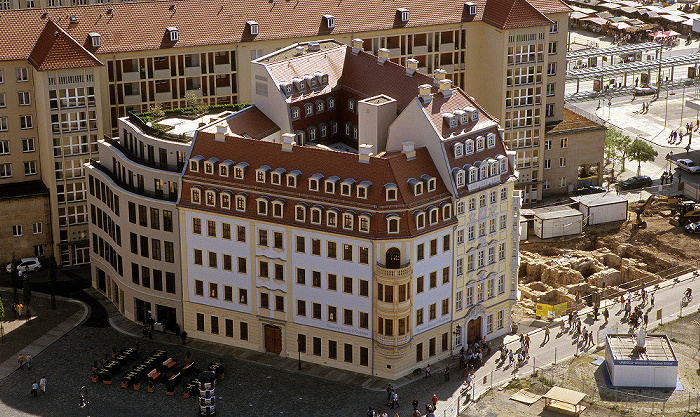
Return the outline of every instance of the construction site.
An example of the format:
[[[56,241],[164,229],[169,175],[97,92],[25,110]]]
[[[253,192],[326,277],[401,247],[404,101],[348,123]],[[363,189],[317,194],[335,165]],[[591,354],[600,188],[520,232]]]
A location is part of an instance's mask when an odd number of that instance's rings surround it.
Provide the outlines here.
[[[684,226],[700,220],[700,210],[695,210],[695,204],[682,198],[672,198],[643,193],[644,200],[629,202],[626,220],[585,226],[580,234],[550,239],[539,239],[531,237],[521,243],[520,250],[521,256],[519,274],[521,300],[513,311],[513,322],[526,322],[537,315],[536,304],[559,305],[567,302],[566,311],[599,303],[601,298],[616,298],[622,293],[635,291],[684,274],[697,269],[700,258],[699,235],[687,232]]]

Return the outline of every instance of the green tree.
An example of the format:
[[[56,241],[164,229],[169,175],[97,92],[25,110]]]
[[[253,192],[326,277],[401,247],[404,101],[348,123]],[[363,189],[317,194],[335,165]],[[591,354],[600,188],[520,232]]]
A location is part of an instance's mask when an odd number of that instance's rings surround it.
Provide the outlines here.
[[[202,98],[198,97],[194,92],[191,91],[186,93],[185,97],[186,101],[186,106],[192,109],[195,115],[200,115],[204,113],[206,108],[202,99]]]
[[[606,130],[605,139],[605,146],[604,150],[606,162],[611,163],[614,172],[615,164],[618,160],[622,165],[622,171],[625,171],[625,162],[628,153],[629,147],[632,142],[631,138],[629,136],[625,135],[618,129],[614,127],[610,127]]]
[[[641,162],[652,162],[659,153],[653,149],[646,141],[640,139],[636,139],[628,148],[628,158],[632,161],[638,161],[638,166],[637,175],[640,175],[641,169]]]
[[[20,283],[19,280],[19,276],[17,267],[18,263],[13,254],[11,263],[10,278],[10,284],[13,289],[13,300],[14,304],[18,304],[18,287]]]
[[[56,283],[56,263],[53,256],[48,259],[48,284],[50,292],[51,298],[51,309],[54,310],[56,309],[56,301],[55,297]]]

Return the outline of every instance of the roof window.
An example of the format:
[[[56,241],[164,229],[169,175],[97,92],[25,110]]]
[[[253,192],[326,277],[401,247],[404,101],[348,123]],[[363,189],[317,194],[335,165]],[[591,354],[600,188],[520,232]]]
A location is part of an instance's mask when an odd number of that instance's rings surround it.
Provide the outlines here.
[[[250,35],[254,36],[259,34],[259,24],[255,21],[250,20],[252,21],[247,21],[246,24],[248,28]]]
[[[92,48],[98,49],[101,45],[101,38],[100,34],[95,32],[92,32],[87,35],[90,37],[91,43]]]
[[[177,28],[175,27],[169,27],[165,29],[167,33],[171,42],[177,42],[179,39],[179,33]]]
[[[398,8],[397,10],[397,14],[400,20],[400,21],[405,23],[409,21],[409,12],[407,9],[403,8]]]
[[[331,29],[335,28],[335,19],[333,15],[332,15],[326,14],[328,15],[323,15],[324,20],[326,24],[327,29]]]

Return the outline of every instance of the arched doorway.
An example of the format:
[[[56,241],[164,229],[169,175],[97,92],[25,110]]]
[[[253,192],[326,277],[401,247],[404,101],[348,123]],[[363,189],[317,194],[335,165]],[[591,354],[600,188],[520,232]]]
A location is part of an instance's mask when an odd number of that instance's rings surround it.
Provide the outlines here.
[[[391,247],[386,252],[386,269],[396,269],[400,268],[401,262],[401,254],[399,249],[395,247]]]
[[[467,325],[467,344],[471,344],[482,339],[481,331],[482,327],[482,317],[480,316],[476,318],[471,320],[470,319]]]

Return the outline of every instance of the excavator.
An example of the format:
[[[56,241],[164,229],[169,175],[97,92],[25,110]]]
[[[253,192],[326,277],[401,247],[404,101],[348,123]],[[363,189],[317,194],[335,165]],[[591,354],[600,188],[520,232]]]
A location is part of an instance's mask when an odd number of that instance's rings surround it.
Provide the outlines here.
[[[673,197],[654,195],[652,194],[640,207],[635,210],[636,218],[632,225],[633,228],[645,228],[647,224],[641,217],[648,208],[655,202],[662,202],[671,206],[671,210],[674,217],[678,212],[678,219],[672,218],[671,223],[677,226],[681,224],[685,224],[689,223],[688,219],[693,218],[697,216],[700,221],[700,210],[695,210],[694,202],[690,201],[684,201],[677,197]]]

